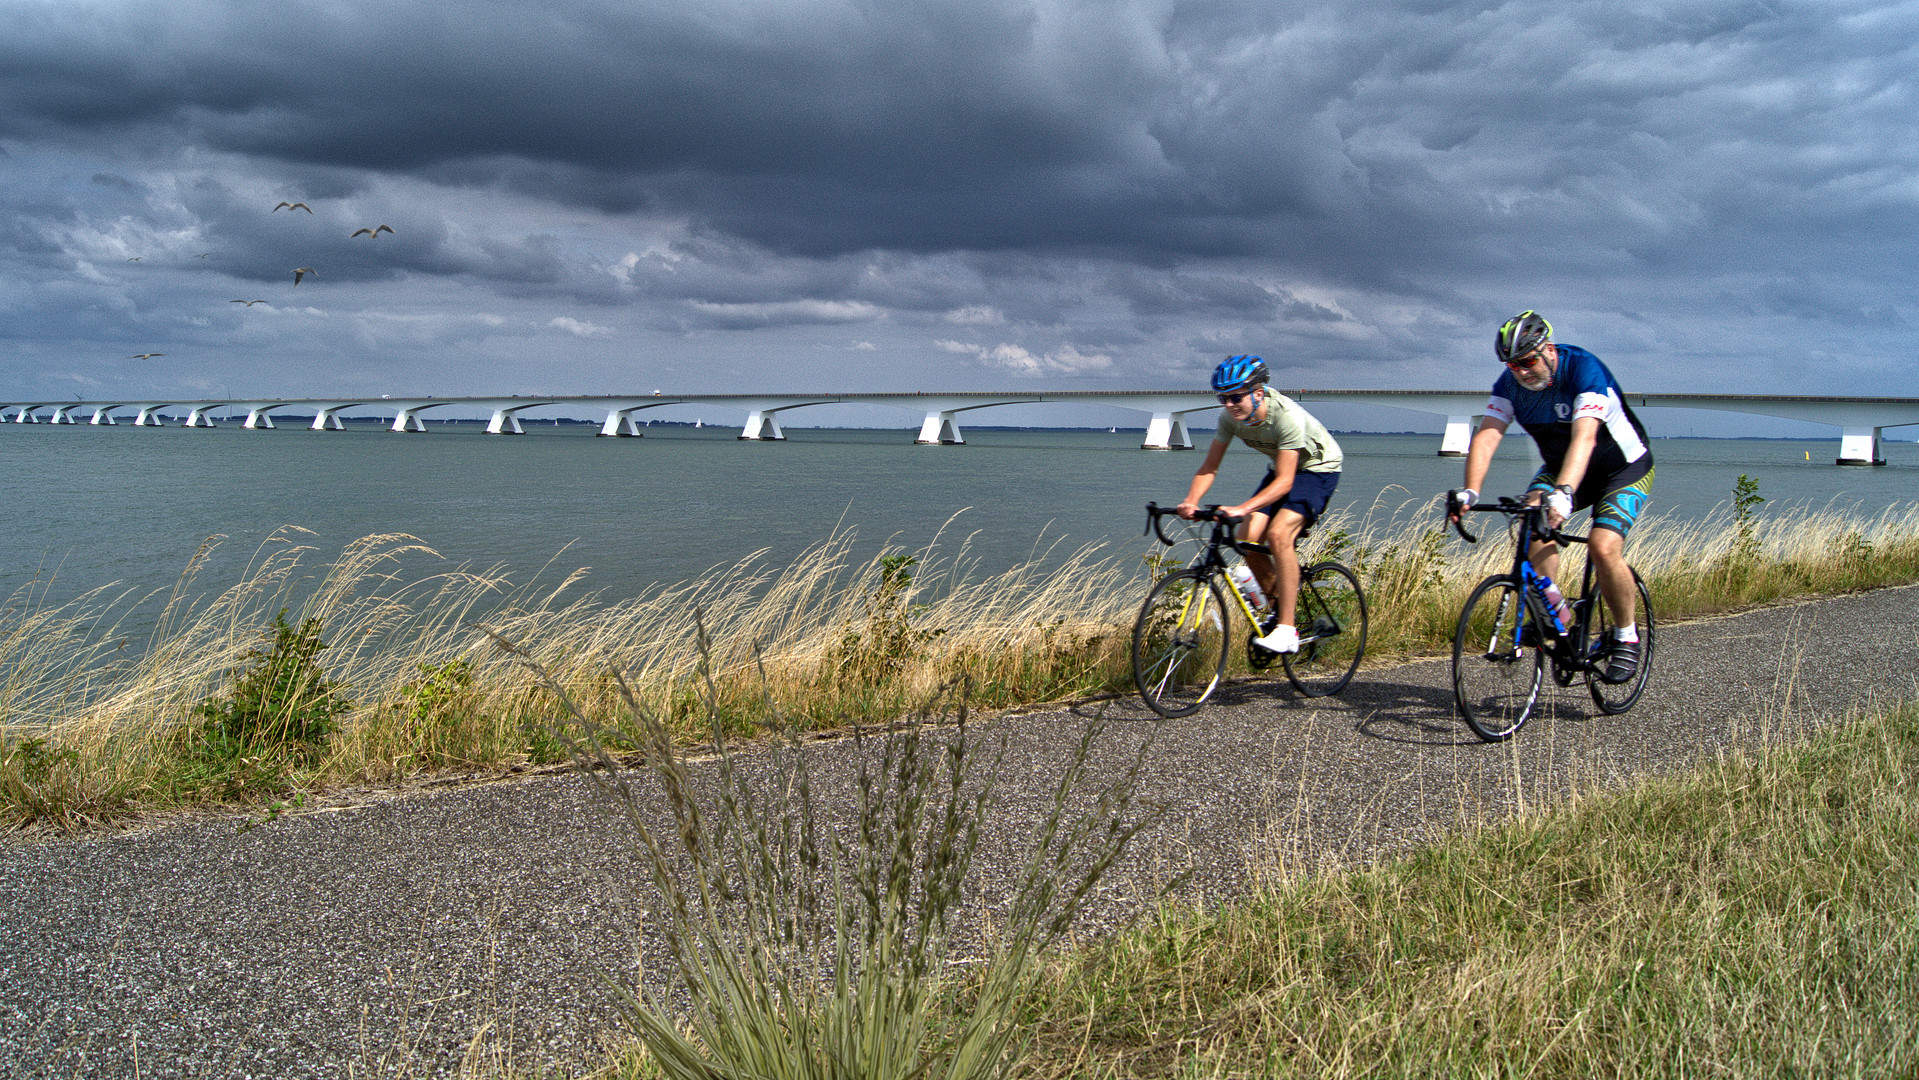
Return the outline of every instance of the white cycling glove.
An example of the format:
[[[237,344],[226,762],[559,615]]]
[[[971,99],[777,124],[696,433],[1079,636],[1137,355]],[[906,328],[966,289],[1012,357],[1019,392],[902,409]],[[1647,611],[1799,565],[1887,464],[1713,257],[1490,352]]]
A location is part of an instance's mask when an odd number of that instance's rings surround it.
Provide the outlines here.
[[[1458,490],[1455,496],[1456,505],[1461,511],[1468,510],[1474,506],[1478,500],[1480,494],[1474,489],[1467,488]]]
[[[1573,511],[1571,493],[1561,488],[1556,488],[1546,497],[1545,504],[1549,509],[1563,518],[1570,517]]]

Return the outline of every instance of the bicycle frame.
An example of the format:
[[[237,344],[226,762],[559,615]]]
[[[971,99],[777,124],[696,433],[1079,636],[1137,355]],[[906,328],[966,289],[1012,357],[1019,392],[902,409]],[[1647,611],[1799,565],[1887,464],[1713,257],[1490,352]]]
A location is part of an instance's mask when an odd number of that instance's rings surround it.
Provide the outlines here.
[[[1209,506],[1197,512],[1193,520],[1213,522],[1213,529],[1210,537],[1186,567],[1222,580],[1230,594],[1237,600],[1248,625],[1256,627],[1260,625],[1256,610],[1228,571],[1229,567],[1220,550],[1229,546],[1243,555],[1248,551],[1270,554],[1270,549],[1264,545],[1240,542],[1232,536],[1232,527],[1244,519],[1226,518],[1218,514],[1218,506]],[[1159,525],[1161,516],[1173,512],[1148,503],[1149,529],[1167,546],[1173,546],[1176,542],[1165,536]],[[1186,603],[1206,603],[1204,590],[1196,590]]]
[[[1583,570],[1580,597],[1567,601],[1573,615],[1573,624],[1559,630],[1554,617],[1535,587],[1544,576],[1533,567],[1530,550],[1536,542],[1587,544],[1589,538],[1565,533],[1546,525],[1544,505],[1524,506],[1505,496],[1495,506],[1471,506],[1470,511],[1505,513],[1517,518],[1518,526],[1513,561],[1509,574],[1521,583],[1520,595],[1526,610],[1526,619],[1516,620],[1513,629],[1515,648],[1521,643],[1526,625],[1535,626],[1546,651],[1563,673],[1597,670],[1578,645],[1586,641],[1595,597],[1593,589],[1593,568],[1589,558]],[[1453,523],[1460,536],[1475,544],[1479,539],[1463,527],[1463,516]]]

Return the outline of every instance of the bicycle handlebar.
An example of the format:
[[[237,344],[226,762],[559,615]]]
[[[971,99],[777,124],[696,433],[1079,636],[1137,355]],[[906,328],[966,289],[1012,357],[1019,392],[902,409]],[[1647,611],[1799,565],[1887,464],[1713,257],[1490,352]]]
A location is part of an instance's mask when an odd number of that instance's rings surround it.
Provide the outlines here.
[[[1478,543],[1478,538],[1466,530],[1463,524],[1465,507],[1459,507],[1458,492],[1457,488],[1447,492],[1446,512],[1448,518],[1458,534],[1469,543]]]
[[[1146,506],[1148,517],[1148,527],[1145,531],[1154,534],[1163,545],[1173,546],[1177,541],[1166,537],[1160,526],[1160,519],[1165,516],[1177,516],[1177,511],[1172,508],[1163,508],[1150,501]],[[1192,520],[1213,522],[1224,525],[1240,523],[1245,518],[1221,513],[1218,504],[1212,504],[1196,510]]]
[[[1464,516],[1462,512],[1456,519],[1452,515],[1456,509],[1474,512],[1498,512],[1510,515],[1537,514],[1537,520],[1533,531],[1541,538],[1552,543],[1587,543],[1590,538],[1565,533],[1556,528],[1545,525],[1543,504],[1525,505],[1508,496],[1502,496],[1495,505],[1478,505],[1462,508],[1458,507],[1458,490],[1450,490],[1447,496],[1448,515],[1460,536],[1472,543],[1477,543],[1477,537],[1467,531],[1463,524]]]

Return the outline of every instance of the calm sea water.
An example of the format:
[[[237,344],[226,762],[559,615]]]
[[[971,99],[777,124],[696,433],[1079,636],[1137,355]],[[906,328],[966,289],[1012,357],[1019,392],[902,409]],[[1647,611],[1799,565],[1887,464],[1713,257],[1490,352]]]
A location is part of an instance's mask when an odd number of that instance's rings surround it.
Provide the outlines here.
[[[365,426],[343,431],[146,428],[0,424],[0,458],[8,478],[7,511],[0,521],[0,588],[57,574],[54,596],[115,582],[148,589],[170,585],[206,536],[226,536],[202,583],[229,584],[264,538],[283,525],[303,526],[323,554],[371,532],[404,532],[420,537],[454,563],[503,564],[523,579],[551,562],[558,572],[590,567],[586,586],[624,597],[655,583],[681,581],[765,547],[780,562],[841,528],[855,528],[865,551],[888,541],[917,548],[945,527],[946,543],[969,534],[983,573],[1027,559],[1044,539],[1111,542],[1119,552],[1137,546],[1146,500],[1172,504],[1183,493],[1201,452],[1141,452],[1138,431],[1026,431],[968,428],[965,447],[915,447],[911,431],[790,429],[785,443],[740,442],[732,428],[651,427],[644,439],[595,439],[593,425],[532,426],[522,437],[486,436],[477,425],[437,425],[427,434],[397,434]],[[1771,504],[1832,501],[1872,513],[1919,496],[1919,445],[1885,444],[1886,468],[1835,468],[1837,438],[1816,441],[1658,440],[1653,511],[1682,518],[1700,517],[1725,500],[1738,474],[1754,475]],[[1347,467],[1333,506],[1390,508],[1458,485],[1461,461],[1436,456],[1438,436],[1342,435]],[[1509,437],[1495,465],[1492,493],[1520,491],[1535,465],[1529,440]],[[1258,456],[1242,448],[1229,455],[1214,494],[1233,502],[1249,493],[1261,470]]]

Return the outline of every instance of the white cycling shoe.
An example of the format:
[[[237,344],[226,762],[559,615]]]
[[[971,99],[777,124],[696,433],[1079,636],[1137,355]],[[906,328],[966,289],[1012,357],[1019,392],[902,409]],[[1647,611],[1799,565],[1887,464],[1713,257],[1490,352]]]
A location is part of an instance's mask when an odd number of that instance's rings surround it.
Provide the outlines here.
[[[1300,645],[1296,628],[1289,625],[1279,625],[1265,635],[1254,639],[1252,643],[1257,646],[1273,653],[1298,653]]]

